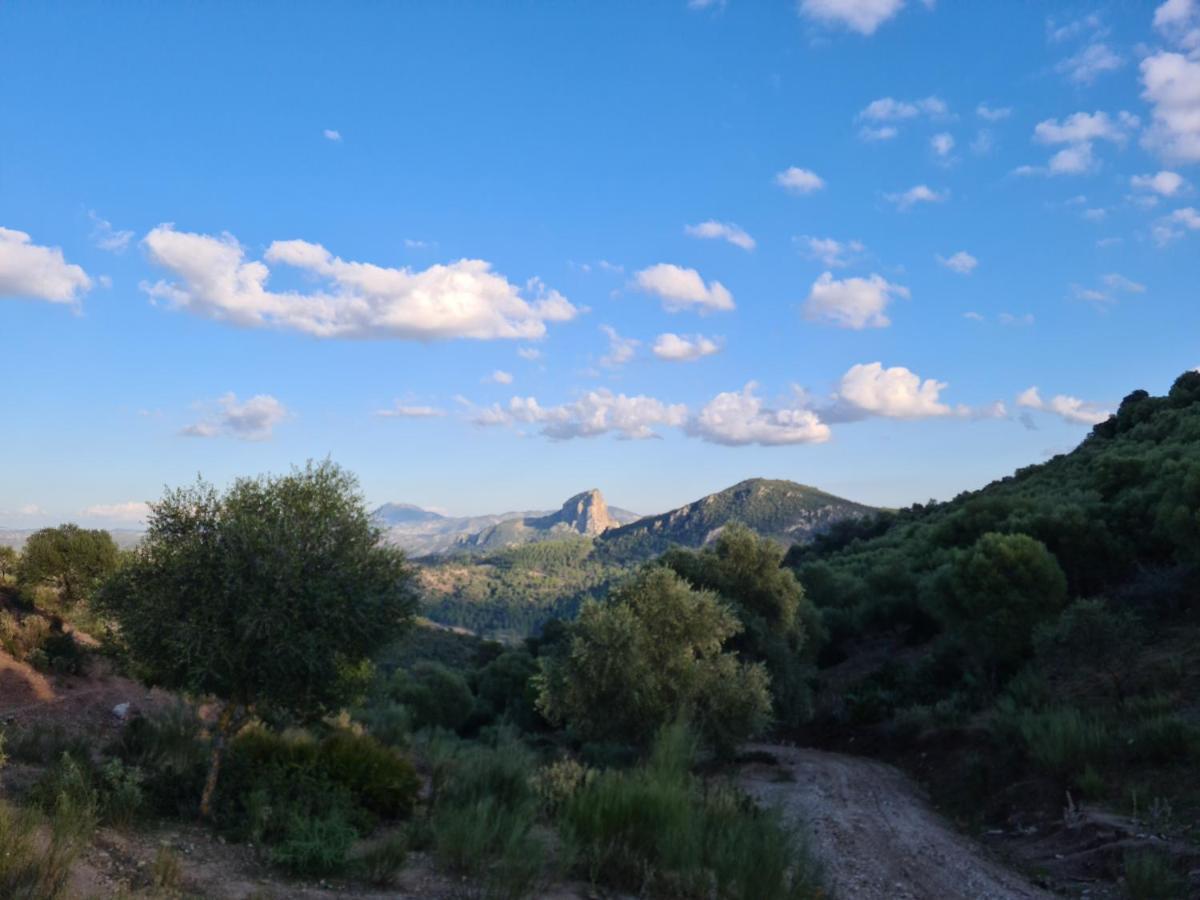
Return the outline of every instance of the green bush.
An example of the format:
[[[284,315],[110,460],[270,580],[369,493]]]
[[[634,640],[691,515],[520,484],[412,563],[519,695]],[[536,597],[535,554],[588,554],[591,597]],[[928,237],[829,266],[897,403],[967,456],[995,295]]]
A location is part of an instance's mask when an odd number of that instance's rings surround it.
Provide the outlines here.
[[[293,815],[281,838],[271,849],[269,855],[272,862],[295,876],[325,876],[340,873],[345,867],[348,853],[358,834],[340,812],[334,810],[320,816]]]
[[[38,832],[39,820],[30,809],[17,810],[0,798],[0,896],[10,900],[58,900],[65,897],[72,866],[86,840],[91,823],[81,818],[75,810],[64,808],[51,816],[48,840],[40,840]]]
[[[1168,859],[1157,852],[1147,851],[1131,851],[1126,854],[1124,861],[1125,883],[1127,891],[1132,900],[1176,900],[1185,896],[1186,886],[1183,879],[1172,867]]]
[[[413,728],[413,717],[409,709],[401,703],[389,701],[372,705],[358,711],[354,718],[363,725],[372,736],[385,745],[399,749],[408,748]]]
[[[135,718],[126,724],[113,748],[116,756],[128,765],[137,767],[143,774],[142,787],[149,805],[163,815],[192,814],[197,806],[204,782],[209,755],[209,742],[202,734],[203,726],[194,709],[185,703],[177,703],[149,716]]]
[[[1086,716],[1074,708],[1064,707],[1040,712],[1024,712],[1018,723],[1019,732],[1029,757],[1045,772],[1063,778],[1082,772],[1087,765],[1103,761],[1110,749],[1110,734],[1102,722]]]
[[[687,729],[677,725],[662,730],[647,764],[626,772],[605,771],[586,783],[566,801],[558,821],[564,844],[584,876],[617,889],[652,895],[731,898],[739,900],[814,897],[821,895],[820,877],[797,833],[784,825],[778,813],[758,811],[747,799],[729,788],[708,789],[689,773],[696,747]]]
[[[1133,758],[1140,761],[1159,764],[1177,762],[1185,762],[1200,756],[1200,729],[1183,719],[1177,714],[1158,714],[1138,722],[1133,728],[1128,751]]]
[[[87,654],[70,633],[52,630],[44,639],[39,649],[38,664],[39,669],[61,675],[82,675],[86,666]]]
[[[393,885],[397,875],[403,868],[408,859],[409,849],[409,838],[404,832],[397,832],[387,836],[370,847],[358,858],[358,868],[364,878],[375,887],[386,888]]]
[[[359,735],[346,731],[336,731],[320,743],[317,763],[332,781],[346,788],[360,806],[382,817],[394,818],[411,814],[420,786],[420,782],[413,764],[406,758],[369,735]]]
[[[410,671],[398,671],[394,677],[390,692],[392,698],[408,707],[412,712],[414,728],[442,728],[454,732],[463,727],[474,708],[474,697],[464,677],[459,673],[439,663],[424,660],[415,664]]]

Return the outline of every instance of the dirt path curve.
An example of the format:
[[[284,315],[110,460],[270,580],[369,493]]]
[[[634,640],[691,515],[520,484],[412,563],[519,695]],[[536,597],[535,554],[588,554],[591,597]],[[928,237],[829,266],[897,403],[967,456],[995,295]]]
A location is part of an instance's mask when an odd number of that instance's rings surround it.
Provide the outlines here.
[[[845,900],[1029,900],[1053,897],[988,856],[984,849],[957,832],[932,810],[918,787],[897,769],[871,760],[814,750],[773,745],[754,745],[745,749],[769,753],[778,760],[778,766],[755,763],[744,768],[740,785],[763,805],[780,805],[787,816],[807,823],[814,851],[824,863],[834,894]]]

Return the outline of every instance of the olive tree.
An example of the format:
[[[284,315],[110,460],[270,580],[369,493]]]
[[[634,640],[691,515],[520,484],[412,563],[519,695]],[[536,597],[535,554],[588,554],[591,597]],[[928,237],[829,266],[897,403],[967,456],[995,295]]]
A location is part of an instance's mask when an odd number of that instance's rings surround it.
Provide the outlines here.
[[[721,752],[733,749],[737,742],[764,729],[770,716],[769,677],[761,663],[744,663],[723,647],[742,627],[735,614],[711,591],[697,591],[671,569],[651,565],[604,601],[585,603],[565,645],[541,659],[542,673],[537,677],[539,710],[554,724],[564,723],[585,740],[617,740],[646,746],[661,727],[683,715],[690,716],[703,735]]]
[[[218,701],[220,711],[214,731],[210,764],[201,802],[201,815],[209,816],[225,743],[251,715],[268,712],[310,721],[330,711],[346,699],[347,674],[359,674],[373,652],[398,637],[411,621],[416,605],[411,572],[400,551],[381,545],[379,531],[371,522],[353,476],[331,463],[310,464],[285,476],[239,479],[223,494],[204,482],[168,492],[151,509],[146,537],[127,563],[98,593],[97,603],[116,620],[122,641],[141,678],[147,683]]]
[[[26,541],[17,571],[19,582],[31,586],[50,582],[56,587],[63,603],[71,604],[86,598],[100,582],[117,568],[119,554],[117,546],[108,531],[84,529],[72,523],[36,531]]]
[[[19,557],[16,551],[12,546],[0,546],[0,581],[5,580],[16,571]]]

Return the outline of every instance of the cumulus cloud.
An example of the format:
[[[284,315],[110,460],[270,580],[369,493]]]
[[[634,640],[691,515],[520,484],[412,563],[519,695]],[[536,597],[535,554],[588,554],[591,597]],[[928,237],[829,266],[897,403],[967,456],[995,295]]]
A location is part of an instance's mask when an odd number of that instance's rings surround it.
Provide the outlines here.
[[[599,360],[602,365],[613,367],[622,365],[633,359],[640,344],[638,340],[621,336],[614,328],[608,325],[601,325],[601,331],[609,338],[609,348],[607,354]]]
[[[777,408],[768,407],[755,393],[757,385],[751,381],[739,392],[721,392],[687,422],[687,432],[708,442],[731,446],[755,444],[769,446],[824,442],[830,438],[830,428],[821,421],[817,413],[802,406]]]
[[[886,199],[894,204],[900,210],[907,210],[920,203],[935,203],[942,202],[948,197],[948,192],[939,192],[922,183],[905,191],[885,195]]]
[[[1035,385],[1018,394],[1016,401],[1019,407],[1055,414],[1066,421],[1075,424],[1095,425],[1106,420],[1111,414],[1096,404],[1089,403],[1068,395],[1056,395],[1048,401],[1044,401]]]
[[[993,107],[981,102],[976,108],[976,115],[988,122],[996,122],[1007,118],[1012,114],[1012,107]]]
[[[978,260],[968,252],[964,251],[959,251],[948,257],[943,257],[939,255],[936,257],[938,261],[942,266],[962,275],[969,275],[978,266]]]
[[[323,129],[323,136],[328,140],[334,142],[341,142],[343,138],[341,134],[338,130],[330,129]]]
[[[713,311],[728,311],[735,308],[732,294],[719,282],[714,280],[706,284],[696,270],[665,263],[661,263],[637,272],[634,277],[634,284],[639,290],[656,295],[661,299],[666,310],[672,312],[695,309],[702,313]]]
[[[1144,145],[1168,160],[1189,163],[1200,161],[1200,61],[1175,52],[1160,52],[1142,60],[1140,67],[1143,87],[1142,96],[1152,107],[1152,121],[1143,138]]]
[[[813,284],[804,307],[804,315],[811,320],[855,330],[871,327],[885,327],[891,324],[885,312],[888,305],[896,297],[909,298],[910,291],[903,286],[892,284],[875,273],[867,278],[853,277],[842,280],[835,280],[831,272],[825,271]]]
[[[1195,0],[1167,0],[1156,9],[1153,21],[1154,26],[1166,40],[1192,53],[1194,59],[1200,51],[1200,4]]]
[[[134,235],[133,231],[115,229],[111,223],[98,215],[95,211],[89,209],[88,216],[94,225],[89,239],[99,248],[108,252],[121,253],[126,249]]]
[[[87,517],[104,519],[127,523],[136,523],[144,521],[150,514],[149,504],[139,501],[128,501],[111,504],[100,504],[86,507],[82,510],[82,514]]]
[[[799,10],[802,15],[821,24],[843,27],[863,35],[872,35],[880,25],[894,17],[904,7],[904,0],[801,0]]]
[[[289,412],[283,404],[271,395],[259,394],[240,403],[235,393],[229,392],[218,399],[215,411],[205,418],[184,428],[181,432],[184,436],[205,438],[227,436],[256,441],[269,439],[273,434],[274,428],[289,417]]]
[[[1176,210],[1156,222],[1152,230],[1152,235],[1156,243],[1161,247],[1181,238],[1186,231],[1193,231],[1200,230],[1200,214],[1194,207],[1185,207]]]
[[[876,99],[871,102],[858,113],[855,118],[860,124],[859,136],[864,140],[873,141],[891,140],[899,133],[898,124],[921,117],[939,118],[945,116],[948,110],[945,102],[933,95],[919,100],[898,100],[890,96]]]
[[[834,405],[826,415],[828,421],[848,421],[869,416],[903,419],[915,419],[953,415],[957,411],[941,401],[940,393],[948,384],[931,379],[921,379],[919,375],[904,367],[884,368],[880,362],[853,365],[842,377],[835,394]]]
[[[375,416],[385,418],[431,418],[442,417],[447,414],[443,409],[427,405],[414,405],[397,402],[391,407],[374,411]]]
[[[1023,166],[1015,170],[1018,174],[1078,175],[1094,171],[1098,166],[1093,150],[1095,141],[1106,141],[1119,145],[1124,144],[1131,132],[1139,127],[1140,121],[1137,116],[1122,110],[1114,117],[1103,111],[1092,113],[1080,111],[1061,120],[1048,119],[1038,123],[1034,130],[1034,141],[1049,145],[1067,145],[1053,155],[1045,167]]]
[[[81,297],[91,289],[92,281],[82,267],[67,262],[60,248],[34,244],[29,234],[0,226],[0,298],[34,299],[77,306]]]
[[[709,220],[695,225],[685,226],[685,233],[690,236],[703,239],[719,239],[749,251],[755,248],[756,242],[745,230],[733,223],[725,223],[714,220]]]
[[[1119,69],[1124,63],[1124,59],[1103,42],[1096,42],[1088,45],[1072,56],[1058,63],[1054,69],[1073,83],[1087,85],[1093,83],[1101,74]]]
[[[611,433],[622,439],[645,439],[659,437],[656,428],[660,426],[682,426],[686,420],[687,408],[681,404],[666,404],[654,398],[641,395],[629,396],[603,389],[590,392],[572,402],[556,406],[544,407],[533,397],[512,397],[507,407],[496,404],[486,408],[474,410],[470,417],[475,424],[487,426],[522,424],[537,424],[544,436],[557,440],[592,437]]]
[[[825,184],[824,180],[814,172],[810,170],[792,166],[778,173],[775,178],[776,183],[790,192],[797,194],[808,194],[824,188]]]
[[[840,241],[830,238],[821,238],[805,235],[794,239],[801,252],[810,258],[818,260],[830,268],[844,267],[865,251],[865,245],[858,240]]]
[[[1131,177],[1130,182],[1132,188],[1150,192],[1165,197],[1175,196],[1185,185],[1185,181],[1182,176],[1175,172],[1163,170],[1153,174],[1137,175]]]
[[[955,146],[955,140],[953,136],[946,132],[935,134],[930,140],[930,146],[933,151],[939,158],[944,159],[950,156]]]
[[[651,351],[658,359],[666,361],[694,361],[720,352],[721,346],[719,341],[700,335],[679,335],[672,333],[665,333],[658,336]]]
[[[485,383],[505,384],[503,385],[511,384],[514,379],[512,374],[503,370],[497,369],[480,380]]]
[[[195,314],[245,327],[268,327],[298,331],[322,338],[381,338],[423,340],[466,338],[483,340],[539,338],[545,334],[547,322],[569,321],[580,312],[566,298],[533,279],[526,287],[527,299],[516,286],[494,272],[487,261],[466,259],[417,271],[342,260],[320,245],[301,240],[277,241],[270,245],[262,261],[245,259],[244,249],[232,235],[215,236],[177,231],[168,223],[150,231],[142,241],[152,262],[170,271],[174,279],[141,284],[152,299]],[[310,292],[268,290],[269,263],[287,265],[324,281],[325,285]]]

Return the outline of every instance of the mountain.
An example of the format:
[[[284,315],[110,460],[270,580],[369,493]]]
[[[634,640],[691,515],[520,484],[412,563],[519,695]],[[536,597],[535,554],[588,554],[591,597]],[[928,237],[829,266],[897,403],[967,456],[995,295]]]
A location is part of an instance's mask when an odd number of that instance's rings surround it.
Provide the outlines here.
[[[790,481],[755,478],[747,480],[682,507],[659,515],[646,517],[621,527],[605,531],[597,541],[596,554],[607,559],[631,561],[650,559],[674,545],[699,547],[714,539],[725,524],[736,521],[763,535],[787,545],[805,541],[838,522],[867,516],[877,512],[874,508],[843,499],[811,487]]]
[[[558,511],[513,511],[497,514],[460,517],[447,516],[407,503],[388,503],[376,508],[372,517],[385,529],[385,541],[402,549],[413,556],[429,556],[452,552],[474,552],[497,549],[550,538],[582,535],[595,536],[610,528],[639,519],[638,514],[616,507],[608,507],[598,489],[572,496]]]
[[[473,534],[460,538],[455,549],[490,550],[538,541],[582,535],[596,537],[627,522],[638,520],[638,515],[616,508],[610,508],[599,490],[592,489],[570,497],[557,512],[503,521]]]

